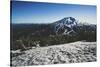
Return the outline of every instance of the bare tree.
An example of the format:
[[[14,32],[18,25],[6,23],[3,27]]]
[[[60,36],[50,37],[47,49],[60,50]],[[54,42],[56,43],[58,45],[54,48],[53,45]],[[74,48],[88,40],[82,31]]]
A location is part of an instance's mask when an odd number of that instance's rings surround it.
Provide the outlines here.
[[[18,45],[22,47],[22,49],[26,49],[26,47],[23,42],[22,40],[18,40],[16,41],[20,44]]]

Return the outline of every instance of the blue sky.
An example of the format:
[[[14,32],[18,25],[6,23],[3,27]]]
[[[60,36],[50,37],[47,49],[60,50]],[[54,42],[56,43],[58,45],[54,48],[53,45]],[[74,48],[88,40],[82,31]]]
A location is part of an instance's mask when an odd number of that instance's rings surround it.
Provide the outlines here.
[[[65,17],[73,17],[77,19],[77,20],[81,22],[85,22],[89,23],[96,24],[96,6],[87,5],[83,5],[67,4],[48,3],[34,2],[17,1],[12,1],[12,8],[11,6],[12,10],[12,23],[51,23],[61,19]]]

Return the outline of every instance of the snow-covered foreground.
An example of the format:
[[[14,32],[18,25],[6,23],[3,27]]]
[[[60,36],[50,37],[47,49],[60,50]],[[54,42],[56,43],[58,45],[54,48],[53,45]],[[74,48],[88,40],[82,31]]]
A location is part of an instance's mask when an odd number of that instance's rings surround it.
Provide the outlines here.
[[[80,41],[76,42],[66,44],[58,45],[57,45],[45,47],[34,48],[24,51],[21,52],[18,50],[14,52],[14,51],[11,53],[23,53],[19,55],[11,58],[12,65],[15,66],[23,66],[38,65],[52,64],[65,63],[71,63],[86,62],[91,62],[96,61],[96,42],[83,42]]]

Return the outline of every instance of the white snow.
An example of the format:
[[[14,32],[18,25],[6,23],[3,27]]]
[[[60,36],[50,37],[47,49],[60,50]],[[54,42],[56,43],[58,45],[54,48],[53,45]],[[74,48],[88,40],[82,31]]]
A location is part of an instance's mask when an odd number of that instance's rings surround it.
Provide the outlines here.
[[[76,42],[65,44],[51,46],[45,47],[33,48],[29,50],[24,51],[24,54],[14,57],[11,58],[12,62],[12,65],[15,66],[23,66],[36,65],[40,65],[51,64],[66,63],[71,63],[86,62],[91,62],[96,61],[96,42],[83,42],[79,41],[77,42]]]
[[[68,17],[63,19],[60,22],[56,23],[55,27],[56,35],[59,32],[60,29],[64,29],[64,34],[66,34],[75,31],[73,30],[73,27],[77,25],[77,21],[76,21],[76,18],[75,21],[73,21],[71,20],[71,17]],[[67,28],[64,28],[64,27],[67,27],[69,28],[72,30],[68,31]],[[67,30],[67,31],[66,30]]]

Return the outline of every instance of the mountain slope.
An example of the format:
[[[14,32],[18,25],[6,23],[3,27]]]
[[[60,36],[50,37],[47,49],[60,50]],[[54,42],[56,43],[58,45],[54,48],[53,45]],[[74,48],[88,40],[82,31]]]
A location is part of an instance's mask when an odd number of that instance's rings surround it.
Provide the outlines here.
[[[17,52],[14,53],[14,51],[13,51],[14,55],[16,53],[22,53],[22,54],[11,58],[12,64],[14,66],[20,66],[39,65],[51,64],[66,63],[71,63],[86,62],[91,62],[96,61],[96,42],[85,42],[77,41],[79,42],[67,43],[69,44],[56,45],[52,46],[44,47],[33,48],[25,51]]]
[[[55,33],[58,34],[59,34],[60,31],[60,34],[65,34],[63,35],[70,34],[72,32],[76,32],[73,30],[74,29],[72,28],[77,26],[77,20],[75,18],[71,17],[67,17],[62,19],[58,21],[57,21],[53,24],[55,24]],[[61,33],[61,31],[62,31],[62,32]]]
[[[14,50],[19,49],[23,49],[23,44],[26,47],[30,47],[38,45],[36,44],[38,43],[41,47],[54,45],[59,44],[57,45],[67,43],[72,42],[85,40],[84,41],[92,42],[96,41],[96,25],[88,24],[79,24],[75,18],[71,17],[66,17],[62,19],[52,23],[48,24],[11,24],[11,49]]]

